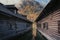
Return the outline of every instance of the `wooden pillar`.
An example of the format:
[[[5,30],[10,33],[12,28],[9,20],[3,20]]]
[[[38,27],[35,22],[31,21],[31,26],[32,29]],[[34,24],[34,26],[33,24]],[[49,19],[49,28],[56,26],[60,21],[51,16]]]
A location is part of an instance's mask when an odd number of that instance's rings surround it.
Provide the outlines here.
[[[36,22],[33,22],[32,26],[32,30],[33,40],[35,40],[37,31],[37,26]]]

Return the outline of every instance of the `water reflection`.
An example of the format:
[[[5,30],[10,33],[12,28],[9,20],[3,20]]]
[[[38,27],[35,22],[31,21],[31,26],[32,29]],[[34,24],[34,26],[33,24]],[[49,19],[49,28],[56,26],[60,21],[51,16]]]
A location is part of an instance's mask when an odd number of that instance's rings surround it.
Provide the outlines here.
[[[8,39],[11,40],[32,40],[32,35],[31,31],[28,32],[23,34],[23,35],[16,37],[12,39]],[[37,31],[37,35],[35,39],[36,40],[48,40],[46,38]]]

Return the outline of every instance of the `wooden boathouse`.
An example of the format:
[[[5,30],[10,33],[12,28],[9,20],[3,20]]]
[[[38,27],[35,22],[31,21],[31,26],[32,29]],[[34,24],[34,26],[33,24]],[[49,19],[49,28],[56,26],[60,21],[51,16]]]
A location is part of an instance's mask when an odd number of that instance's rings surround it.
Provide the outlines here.
[[[49,4],[48,2],[48,4],[41,13],[39,17],[38,17],[36,21],[38,21],[37,26],[38,24],[38,30],[46,37],[51,40],[53,40],[53,39],[56,40],[60,40],[60,1],[58,0],[51,0]],[[50,39],[51,37],[52,39]],[[48,35],[48,36],[47,37],[47,35]]]
[[[0,3],[0,40],[2,39],[6,40],[4,39],[9,38],[20,34],[24,34],[23,33],[28,31],[31,30],[31,25],[30,27],[31,23],[31,22],[26,19],[26,17],[22,16],[22,15],[17,13],[16,10],[17,10],[14,6],[10,6],[4,5]]]

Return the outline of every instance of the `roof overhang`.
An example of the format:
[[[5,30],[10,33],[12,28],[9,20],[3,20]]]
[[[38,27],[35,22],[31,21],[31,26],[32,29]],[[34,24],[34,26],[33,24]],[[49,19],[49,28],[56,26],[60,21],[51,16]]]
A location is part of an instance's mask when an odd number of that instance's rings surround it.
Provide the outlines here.
[[[36,20],[36,22],[37,22],[42,19],[49,15],[50,14],[52,13],[50,12],[56,11],[54,10],[60,9],[60,0],[51,0],[48,4],[42,11],[39,16]]]
[[[8,15],[11,17],[16,17],[25,21],[28,22],[33,23],[31,22],[28,20],[26,19],[28,18],[21,16],[23,15],[17,14],[16,14],[12,12],[8,9],[2,4],[0,4],[0,12],[4,12],[2,13],[0,13],[1,14],[9,16]]]

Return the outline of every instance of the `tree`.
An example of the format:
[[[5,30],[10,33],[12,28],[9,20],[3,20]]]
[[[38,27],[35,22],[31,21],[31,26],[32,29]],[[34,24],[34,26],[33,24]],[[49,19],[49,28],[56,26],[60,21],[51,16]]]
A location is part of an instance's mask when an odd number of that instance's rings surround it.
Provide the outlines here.
[[[39,11],[43,8],[38,2],[34,1],[33,2],[31,1],[23,1],[23,4],[19,6],[22,6],[18,9],[18,13],[23,14],[21,15],[26,15],[28,20],[33,21],[35,21],[38,16],[39,15],[41,11]]]

